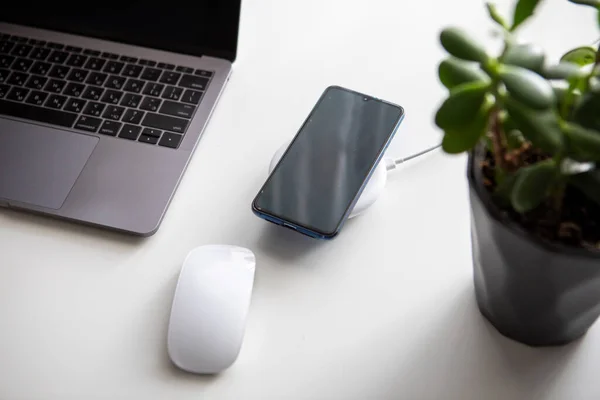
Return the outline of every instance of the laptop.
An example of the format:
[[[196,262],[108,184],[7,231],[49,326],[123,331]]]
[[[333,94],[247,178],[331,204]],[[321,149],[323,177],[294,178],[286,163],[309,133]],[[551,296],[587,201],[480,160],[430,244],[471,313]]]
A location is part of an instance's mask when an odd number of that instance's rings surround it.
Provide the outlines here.
[[[148,237],[158,230],[181,178],[229,77],[236,56],[241,0],[197,0],[190,4],[146,1],[93,2],[78,6],[63,0],[48,2],[16,1],[0,12],[0,206],[23,210]]]

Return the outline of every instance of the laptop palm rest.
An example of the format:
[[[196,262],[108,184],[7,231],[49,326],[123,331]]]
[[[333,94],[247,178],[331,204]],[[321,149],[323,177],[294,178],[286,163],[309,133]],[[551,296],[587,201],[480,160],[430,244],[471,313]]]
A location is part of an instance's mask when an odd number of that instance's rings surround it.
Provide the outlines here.
[[[24,203],[44,208],[57,209],[61,207],[100,139],[94,137],[0,118],[0,198],[10,202]]]

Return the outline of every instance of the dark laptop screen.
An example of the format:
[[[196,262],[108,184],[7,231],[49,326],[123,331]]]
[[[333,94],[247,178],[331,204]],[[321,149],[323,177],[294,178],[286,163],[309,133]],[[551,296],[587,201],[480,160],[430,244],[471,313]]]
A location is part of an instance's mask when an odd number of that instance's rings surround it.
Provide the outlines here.
[[[0,15],[0,20],[43,28],[95,37],[193,55],[207,55],[234,60],[236,55],[241,0],[200,0],[181,2],[169,0],[157,1],[96,1],[77,3],[71,1],[55,0],[46,2],[18,0],[10,3],[10,7],[4,7]]]

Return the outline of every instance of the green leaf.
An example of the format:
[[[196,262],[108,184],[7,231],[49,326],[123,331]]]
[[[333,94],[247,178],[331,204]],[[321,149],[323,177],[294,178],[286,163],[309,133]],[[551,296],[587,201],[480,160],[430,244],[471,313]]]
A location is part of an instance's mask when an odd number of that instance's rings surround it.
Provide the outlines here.
[[[580,161],[600,161],[600,132],[590,130],[575,124],[567,124],[564,129],[568,139],[568,155],[575,160]]]
[[[450,92],[450,96],[446,99],[437,112],[435,118],[435,122],[437,126],[444,130],[454,130],[462,128],[469,124],[475,117],[483,104],[489,85],[484,82],[469,82],[456,87]]]
[[[502,207],[508,207],[511,203],[511,194],[513,190],[516,180],[517,174],[505,174],[502,179],[500,183],[498,183],[493,194],[493,198],[495,203]],[[501,169],[497,169],[497,171],[502,171]]]
[[[443,30],[440,35],[440,41],[445,50],[450,54],[457,58],[469,61],[485,62],[488,58],[484,48],[479,43],[474,40],[462,29],[454,27],[450,27]]]
[[[596,49],[588,46],[584,46],[571,50],[563,55],[560,60],[562,62],[568,62],[579,66],[583,66],[595,63],[596,55]]]
[[[591,200],[600,205],[600,170],[593,170],[586,173],[574,175],[569,178],[569,182],[587,196]]]
[[[551,159],[520,169],[511,194],[511,202],[513,207],[517,212],[522,213],[529,211],[537,207],[547,196],[559,174],[555,161]]]
[[[547,110],[543,111],[532,109],[515,99],[511,98],[506,98],[504,104],[512,120],[524,137],[531,141],[533,145],[551,154],[553,154],[561,150],[563,146],[563,136],[559,124],[557,115],[551,110]]]
[[[438,70],[440,80],[444,86],[450,89],[462,84],[476,81],[489,82],[489,78],[482,71],[463,61],[453,58],[448,58],[440,63]]]
[[[575,64],[568,62],[562,62],[556,65],[546,67],[543,72],[544,77],[552,80],[578,78],[584,77],[586,74],[584,70],[580,67]]]
[[[510,31],[513,31],[530,17],[533,15],[536,8],[540,0],[519,0],[517,3],[514,11],[513,24]]]
[[[468,125],[456,130],[445,130],[444,137],[442,143],[442,149],[449,154],[458,154],[472,149],[487,132],[490,113],[493,103],[486,101],[472,121]]]
[[[555,98],[551,85],[543,78],[537,74],[524,68],[508,65],[510,66],[502,66],[499,73],[500,78],[503,82],[511,95],[520,101],[535,109],[546,109],[553,105]]]
[[[526,44],[524,45],[516,45],[509,47],[502,59],[502,62],[506,64],[522,67],[539,73],[543,71],[545,60],[545,55],[541,47],[533,45]]]
[[[509,25],[506,21],[498,11],[496,6],[494,3],[488,2],[487,1],[486,5],[490,18],[500,25],[502,27],[507,30],[511,29]]]
[[[574,175],[589,172],[595,168],[595,162],[581,162],[568,158],[564,158],[560,166],[560,170],[562,175]]]
[[[573,119],[579,124],[586,128],[598,131],[600,131],[600,93],[596,92],[589,92],[583,96],[574,112]]]
[[[600,6],[600,0],[569,0],[570,2],[575,4],[593,6],[591,7],[599,8]]]

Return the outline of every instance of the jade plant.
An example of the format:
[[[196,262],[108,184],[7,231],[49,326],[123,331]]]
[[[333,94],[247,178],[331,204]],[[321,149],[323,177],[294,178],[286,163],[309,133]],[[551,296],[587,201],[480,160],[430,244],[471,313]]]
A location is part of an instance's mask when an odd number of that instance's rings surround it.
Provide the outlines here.
[[[440,35],[441,45],[450,55],[439,64],[439,79],[448,90],[448,95],[436,112],[435,123],[444,133],[442,145],[445,152],[453,154],[468,152],[473,157],[482,153],[477,162],[481,179],[495,205],[505,215],[535,234],[549,240],[591,249],[597,249],[600,241],[600,229],[595,226],[600,214],[600,170],[596,164],[600,159],[600,52],[595,47],[583,46],[566,52],[561,59],[551,62],[539,46],[518,41],[518,30],[535,12],[541,0],[518,0],[510,22],[492,3],[487,3],[487,10],[503,41],[502,50],[494,55],[460,27],[445,28]],[[600,25],[600,0],[568,0],[576,6],[586,6],[599,15],[596,19]]]

